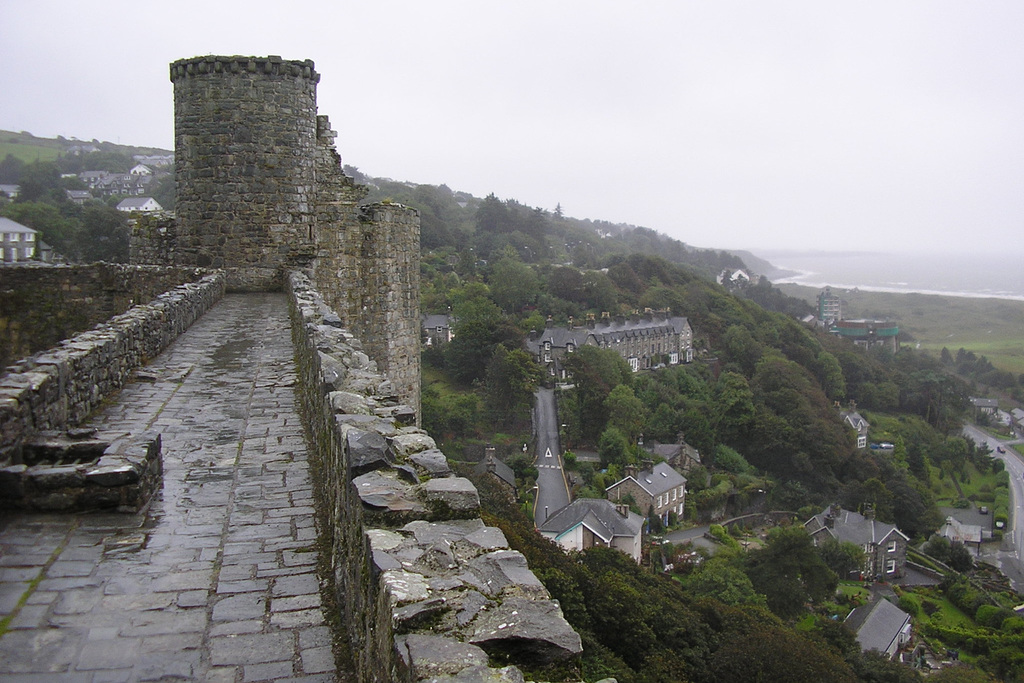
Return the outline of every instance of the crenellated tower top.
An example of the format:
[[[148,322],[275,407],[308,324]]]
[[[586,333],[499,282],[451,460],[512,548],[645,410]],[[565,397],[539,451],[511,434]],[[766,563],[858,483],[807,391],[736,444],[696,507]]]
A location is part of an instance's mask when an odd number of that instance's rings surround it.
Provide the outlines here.
[[[239,74],[244,73],[298,77],[311,80],[315,83],[319,82],[320,76],[315,70],[313,60],[285,60],[275,55],[265,57],[245,56],[225,56],[207,55],[177,60],[170,65],[170,80],[174,82],[188,77],[213,73],[224,73]]]

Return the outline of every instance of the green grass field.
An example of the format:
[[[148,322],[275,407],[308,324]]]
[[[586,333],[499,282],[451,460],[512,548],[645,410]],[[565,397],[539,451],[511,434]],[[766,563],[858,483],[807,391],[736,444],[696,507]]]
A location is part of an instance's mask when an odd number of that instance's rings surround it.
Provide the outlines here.
[[[938,354],[944,346],[953,353],[962,348],[987,357],[994,366],[1017,374],[1024,373],[1024,301],[973,298],[917,294],[903,294],[854,290],[841,290],[847,318],[885,318],[897,320],[902,332],[909,334],[915,346]],[[785,284],[777,287],[785,293],[815,303],[818,289]]]
[[[5,159],[9,154],[27,163],[31,163],[37,161],[52,161],[57,159],[59,155],[59,150],[52,148],[16,143],[11,143],[0,140],[0,159]]]

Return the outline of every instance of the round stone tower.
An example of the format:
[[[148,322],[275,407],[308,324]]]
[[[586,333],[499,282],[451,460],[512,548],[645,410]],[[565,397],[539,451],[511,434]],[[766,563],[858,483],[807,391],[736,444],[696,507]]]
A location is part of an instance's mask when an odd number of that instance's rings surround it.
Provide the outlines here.
[[[170,65],[170,77],[174,85],[177,240],[176,260],[182,265],[222,268],[229,272],[229,287],[241,290],[278,289],[283,270],[305,264],[315,256],[315,166],[317,138],[316,86],[319,78],[312,61],[287,61],[279,57],[205,56],[179,60]]]

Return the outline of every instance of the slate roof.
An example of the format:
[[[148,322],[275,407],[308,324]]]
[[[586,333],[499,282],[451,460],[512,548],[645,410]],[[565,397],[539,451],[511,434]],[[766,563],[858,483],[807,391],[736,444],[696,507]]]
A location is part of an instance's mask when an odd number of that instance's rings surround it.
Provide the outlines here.
[[[824,512],[814,516],[811,520],[817,520],[821,527],[810,533],[815,535],[825,532],[829,533],[838,540],[842,542],[851,542],[863,547],[867,544],[881,544],[896,533],[909,542],[909,538],[893,525],[867,518],[855,512],[842,509],[834,517],[834,524],[832,528],[827,527],[826,521],[831,512],[829,507]],[[805,525],[810,524],[810,519]]]
[[[869,427],[868,421],[861,416],[857,411],[843,411],[839,414],[843,420],[860,433],[861,432],[866,432]]]
[[[847,618],[845,624],[856,633],[857,640],[863,651],[876,650],[883,653],[888,652],[902,630],[910,622],[911,616],[886,599],[879,599],[874,602],[864,606],[856,608]]]
[[[582,327],[547,327],[534,339],[527,340],[526,345],[529,350],[534,353],[539,353],[545,342],[550,342],[553,348],[566,348],[570,342],[578,348],[584,344],[590,331],[588,328]]]
[[[12,233],[37,234],[36,230],[20,224],[6,217],[0,217],[0,233]]]
[[[684,443],[682,444],[655,444],[648,450],[654,455],[663,458],[668,462],[679,461],[680,463],[686,459],[689,459],[697,463],[701,462],[700,454],[697,450],[688,444]]]
[[[422,328],[432,330],[441,327],[445,328],[450,327],[450,319],[448,315],[444,314],[429,314],[423,316]]]
[[[610,490],[628,479],[632,479],[637,482],[643,490],[652,496],[658,496],[678,486],[686,484],[686,478],[666,463],[658,463],[649,470],[644,470],[633,476],[628,476],[605,489]]]
[[[982,526],[978,525],[961,523],[960,521],[951,516],[947,516],[945,523],[938,531],[939,535],[961,543],[982,543]]]
[[[973,397],[969,399],[975,407],[982,408],[989,408],[998,409],[998,399],[988,398]]]
[[[672,317],[664,320],[614,321],[598,324],[592,329],[585,329],[589,333],[586,338],[593,337],[596,341],[608,344],[618,343],[625,339],[638,338],[660,334],[674,333],[678,334],[686,328],[688,318],[682,317]]]
[[[571,342],[578,347],[584,345],[591,338],[595,344],[611,344],[618,343],[625,339],[646,337],[672,333],[677,334],[682,332],[689,326],[687,317],[676,316],[667,318],[614,321],[603,321],[595,323],[593,327],[547,327],[533,339],[527,341],[527,348],[534,353],[538,353],[545,341],[550,341],[553,348],[565,348]]]
[[[619,513],[615,504],[606,499],[579,498],[551,514],[548,518],[538,529],[542,533],[553,533],[557,539],[582,524],[606,543],[610,543],[613,537],[635,537],[641,533],[644,523],[644,517],[630,511],[627,518]]]
[[[515,474],[511,467],[493,455],[489,455],[474,467],[474,472],[481,474],[494,471],[492,473],[513,488],[515,488],[516,484]]]
[[[120,201],[117,206],[117,209],[122,210],[136,209],[143,210],[148,202],[154,202],[158,208],[160,205],[151,197],[136,197],[132,198],[126,198]]]

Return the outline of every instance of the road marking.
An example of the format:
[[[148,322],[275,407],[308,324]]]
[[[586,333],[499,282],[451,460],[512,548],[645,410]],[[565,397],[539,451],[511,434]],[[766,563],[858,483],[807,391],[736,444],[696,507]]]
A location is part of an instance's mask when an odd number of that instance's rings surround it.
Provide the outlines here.
[[[552,457],[552,453],[549,447],[546,450],[545,457],[549,458]]]

